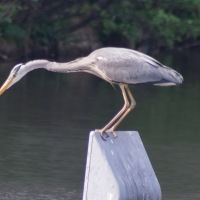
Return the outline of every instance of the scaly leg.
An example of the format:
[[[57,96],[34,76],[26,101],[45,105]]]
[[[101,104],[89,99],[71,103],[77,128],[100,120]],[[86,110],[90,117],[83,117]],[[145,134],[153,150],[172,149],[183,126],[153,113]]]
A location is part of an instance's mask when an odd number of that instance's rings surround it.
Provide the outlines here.
[[[128,85],[125,85],[125,88],[128,95],[130,99],[130,106],[128,108],[118,120],[111,128],[106,130],[107,133],[110,132],[114,133],[114,131],[116,128],[128,114],[133,108],[134,110],[135,105],[136,107],[136,102],[133,97],[129,88]]]
[[[124,106],[122,108],[113,118],[106,126],[99,130],[98,129],[94,131],[100,132],[101,135],[106,132],[107,132],[106,130],[113,125],[115,121],[123,115],[129,107],[129,103],[126,93],[125,89],[126,85],[122,84],[119,84],[120,87],[123,95],[124,101]],[[117,138],[117,134],[113,132],[112,132],[115,138],[116,136]]]

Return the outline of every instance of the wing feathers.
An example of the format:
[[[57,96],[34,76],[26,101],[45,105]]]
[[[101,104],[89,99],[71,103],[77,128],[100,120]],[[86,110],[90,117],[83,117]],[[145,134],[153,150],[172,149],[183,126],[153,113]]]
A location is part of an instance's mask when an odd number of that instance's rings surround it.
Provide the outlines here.
[[[99,58],[100,57],[102,59],[96,59],[96,65],[99,71],[102,71],[106,76],[108,78],[114,82],[132,84],[148,83],[164,85],[168,85],[181,84],[183,80],[183,78],[179,73],[172,69],[163,65],[159,62],[151,57],[139,52],[133,50],[121,48],[103,48],[95,51],[88,56]]]

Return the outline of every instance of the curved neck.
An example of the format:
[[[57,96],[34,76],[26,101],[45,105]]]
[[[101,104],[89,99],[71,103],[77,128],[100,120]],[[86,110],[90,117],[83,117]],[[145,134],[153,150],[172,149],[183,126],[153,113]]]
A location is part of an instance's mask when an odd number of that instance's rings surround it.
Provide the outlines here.
[[[31,61],[25,64],[26,71],[29,72],[36,69],[42,68],[47,69],[47,67],[49,63],[49,61],[45,60],[35,60]]]
[[[55,72],[66,73],[83,71],[87,71],[89,69],[89,65],[91,64],[89,60],[88,59],[84,57],[85,58],[80,58],[70,62],[62,63],[52,62],[48,62],[48,64],[43,68],[45,68],[50,71]]]
[[[26,66],[26,73],[39,68],[43,68],[49,71],[56,72],[65,73],[76,72],[80,72],[80,71],[84,72],[88,71],[89,68],[92,62],[91,60],[86,57],[82,58],[80,58],[70,62],[63,63],[53,62],[45,60],[36,60],[28,62],[25,66]]]

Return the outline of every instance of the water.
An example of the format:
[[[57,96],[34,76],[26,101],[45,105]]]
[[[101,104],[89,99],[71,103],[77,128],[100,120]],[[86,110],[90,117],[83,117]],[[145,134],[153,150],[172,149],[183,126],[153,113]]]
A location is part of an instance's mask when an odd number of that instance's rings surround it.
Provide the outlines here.
[[[63,199],[72,200],[81,199],[82,193],[89,130],[102,127],[121,107],[123,102],[119,89],[114,90],[110,85],[91,75],[82,73],[72,74],[59,74],[48,72],[44,70],[36,70],[29,74],[0,97],[0,200],[52,200]],[[200,136],[199,132],[200,128],[199,117],[200,109],[199,105],[200,95],[199,64],[199,51],[194,51],[181,54],[166,53],[159,55],[159,60],[170,66],[176,66],[178,71],[182,73],[185,79],[184,84],[178,87],[171,87],[163,88],[150,86],[140,87],[131,86],[131,89],[137,102],[136,108],[120,125],[119,130],[138,130],[142,139],[161,186],[164,200],[171,200],[200,199]],[[16,61],[1,63],[0,72],[0,84],[5,80]]]

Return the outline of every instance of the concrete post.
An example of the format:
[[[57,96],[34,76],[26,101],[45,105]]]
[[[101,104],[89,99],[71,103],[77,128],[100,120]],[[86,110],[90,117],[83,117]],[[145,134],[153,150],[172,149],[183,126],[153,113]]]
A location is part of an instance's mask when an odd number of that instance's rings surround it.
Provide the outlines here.
[[[136,131],[117,131],[118,137],[113,139],[113,135],[109,134],[109,136],[105,142],[101,137],[100,134],[92,131],[90,134],[88,149],[87,162],[86,166],[84,187],[83,200],[162,200],[160,186],[151,164],[139,135]]]

